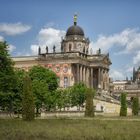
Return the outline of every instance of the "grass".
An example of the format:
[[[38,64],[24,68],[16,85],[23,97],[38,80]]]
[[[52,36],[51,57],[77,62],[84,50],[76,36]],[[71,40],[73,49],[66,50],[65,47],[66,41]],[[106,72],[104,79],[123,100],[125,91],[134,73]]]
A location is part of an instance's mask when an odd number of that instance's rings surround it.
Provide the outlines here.
[[[98,119],[94,118],[96,119],[53,119],[39,120],[35,120],[31,122],[26,122],[21,120],[15,119],[0,119],[0,140],[139,140],[140,138],[140,121],[133,120],[129,121],[128,122],[129,119],[125,120],[119,119],[121,120],[103,120],[99,118]]]

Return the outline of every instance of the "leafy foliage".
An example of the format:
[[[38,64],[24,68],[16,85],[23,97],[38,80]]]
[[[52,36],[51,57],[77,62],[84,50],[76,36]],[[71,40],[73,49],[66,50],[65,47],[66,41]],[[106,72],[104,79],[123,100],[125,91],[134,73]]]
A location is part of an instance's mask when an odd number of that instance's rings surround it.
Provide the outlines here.
[[[23,80],[26,74],[26,72],[22,69],[15,69],[16,80],[17,82],[15,83],[17,83],[15,88],[14,86],[14,95],[15,93],[14,100],[14,112],[19,114],[20,112],[21,114],[22,106],[22,100],[23,86]]]
[[[93,117],[94,115],[94,109],[93,100],[94,94],[94,90],[90,88],[87,88],[86,93],[86,105],[85,112],[85,116],[89,117]]]
[[[22,114],[23,120],[25,120],[30,121],[34,119],[34,109],[35,111],[34,99],[32,90],[32,86],[30,77],[27,75],[26,75],[24,79],[23,85],[23,89],[22,104]]]
[[[52,71],[41,66],[35,66],[30,69],[29,74],[31,78],[33,86],[33,91],[35,99],[36,111],[37,111],[36,114],[40,113],[39,112],[39,110],[42,106],[44,103],[46,106],[47,110],[52,110],[50,109],[55,108],[56,104],[55,106],[55,91],[57,88],[58,87],[57,78],[56,74]]]
[[[67,88],[65,89],[60,89],[56,91],[57,98],[56,103],[56,107],[57,105],[58,109],[60,109],[60,112],[63,107],[65,111],[65,107],[70,107],[71,100],[70,102],[70,100],[71,88]]]
[[[8,92],[13,92],[13,90],[16,85],[16,79],[13,66],[14,63],[12,61],[8,53],[8,49],[7,51],[8,46],[6,42],[0,42],[0,91],[5,92],[3,93]]]
[[[0,106],[3,111],[7,111],[11,113],[16,110],[18,106],[17,99],[19,95],[17,93],[17,89],[16,91],[18,80],[17,82],[17,77],[15,72],[14,69],[13,64],[14,64],[10,57],[9,53],[8,52],[8,46],[6,42],[0,42]]]
[[[121,105],[120,112],[120,116],[127,116],[127,110],[126,97],[126,93],[122,93],[121,96]]]
[[[56,74],[52,71],[41,66],[34,66],[30,69],[29,74],[32,80],[42,81],[46,82],[47,86],[48,84],[48,89],[49,91],[53,91],[53,90],[57,89],[58,85],[57,78]]]
[[[139,111],[139,101],[138,97],[134,97],[132,101],[132,114],[134,115],[138,115]]]
[[[45,103],[47,97],[48,91],[48,86],[44,81],[40,81],[34,80],[32,82],[33,88],[33,92],[35,100],[36,110],[36,115],[40,114],[39,113],[39,109],[42,107],[43,103]]]
[[[11,114],[13,110],[14,104],[13,105],[14,101],[14,95],[16,94],[8,92],[6,93],[0,92],[0,102],[1,110],[8,112]]]
[[[87,88],[85,84],[83,83],[78,83],[74,84],[74,85],[71,90],[71,105],[74,106],[79,106],[79,110],[81,105],[82,106],[85,100],[86,94],[86,90]]]

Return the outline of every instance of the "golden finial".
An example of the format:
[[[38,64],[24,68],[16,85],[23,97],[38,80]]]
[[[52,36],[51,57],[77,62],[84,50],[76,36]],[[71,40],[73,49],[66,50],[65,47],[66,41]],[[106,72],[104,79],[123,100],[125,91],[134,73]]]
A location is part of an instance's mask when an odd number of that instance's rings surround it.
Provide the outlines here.
[[[78,24],[77,23],[77,14],[74,14],[74,25]]]

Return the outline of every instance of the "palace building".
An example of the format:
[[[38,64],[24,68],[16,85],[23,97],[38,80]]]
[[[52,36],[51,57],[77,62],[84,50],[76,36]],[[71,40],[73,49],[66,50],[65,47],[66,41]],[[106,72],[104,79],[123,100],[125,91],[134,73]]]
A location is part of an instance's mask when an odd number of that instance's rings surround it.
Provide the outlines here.
[[[86,84],[88,88],[89,87],[106,91],[110,90],[109,89],[109,67],[111,64],[111,62],[109,58],[109,54],[102,54],[100,49],[98,50],[96,54],[89,54],[89,45],[90,41],[89,40],[85,35],[83,29],[78,25],[77,24],[77,18],[76,14],[74,17],[74,21],[73,25],[68,28],[66,34],[63,38],[61,42],[61,51],[56,53],[55,46],[53,48],[53,52],[50,53],[48,50],[48,47],[46,47],[46,51],[45,53],[41,53],[41,48],[39,47],[38,51],[38,55],[34,56],[27,56],[15,57],[11,58],[13,59],[15,63],[15,67],[20,68],[27,70],[31,68],[32,66],[36,65],[40,65],[44,67],[48,68],[55,72],[58,77],[59,85],[60,88],[65,88],[71,86],[75,83],[82,82]]]

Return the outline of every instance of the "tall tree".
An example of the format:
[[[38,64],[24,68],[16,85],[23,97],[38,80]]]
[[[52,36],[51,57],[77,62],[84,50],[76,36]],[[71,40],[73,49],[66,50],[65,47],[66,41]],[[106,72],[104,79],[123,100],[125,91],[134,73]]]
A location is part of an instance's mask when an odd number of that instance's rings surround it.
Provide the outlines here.
[[[15,83],[17,83],[14,89],[14,98],[13,109],[15,113],[19,115],[21,113],[22,109],[22,100],[23,86],[23,81],[25,76],[27,72],[24,71],[26,70],[20,69],[15,69],[15,73],[17,82]]]
[[[139,111],[139,101],[138,97],[134,97],[132,101],[132,114],[134,115],[138,115]]]
[[[121,105],[120,112],[120,116],[127,116],[127,108],[126,97],[126,93],[121,93]]]
[[[13,64],[14,64],[10,57],[9,53],[8,52],[8,44],[5,42],[0,42],[0,90],[1,98],[0,96],[1,100],[0,98],[1,101],[0,106],[1,106],[3,110],[8,111],[11,113],[11,111],[12,113],[14,108],[13,105],[14,107],[14,103],[15,91],[14,90],[16,86],[17,82],[14,70]]]
[[[0,42],[0,91],[5,92],[3,93],[8,92],[12,92],[16,84],[16,79],[14,71],[13,64],[14,64],[10,57],[9,53],[8,52],[8,46],[6,42]]]
[[[35,111],[34,99],[32,89],[32,85],[30,77],[27,75],[26,75],[24,79],[23,88],[22,103],[22,114],[23,120],[25,120],[30,121],[34,119],[34,109]]]
[[[91,88],[87,88],[86,93],[86,103],[85,112],[85,116],[89,117],[93,117],[94,115],[94,104],[93,104],[94,90]]]

